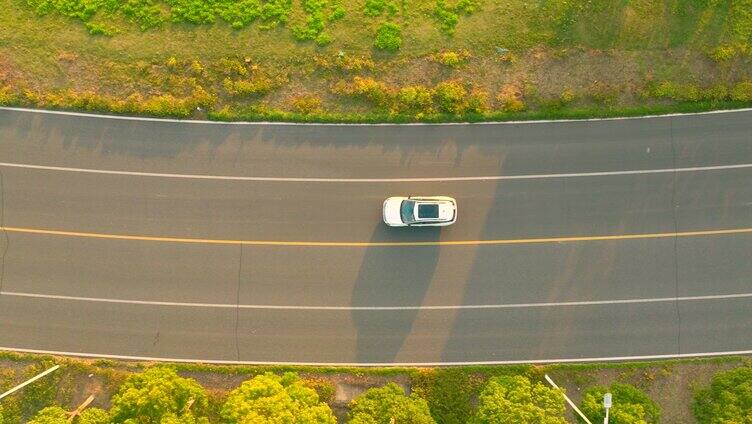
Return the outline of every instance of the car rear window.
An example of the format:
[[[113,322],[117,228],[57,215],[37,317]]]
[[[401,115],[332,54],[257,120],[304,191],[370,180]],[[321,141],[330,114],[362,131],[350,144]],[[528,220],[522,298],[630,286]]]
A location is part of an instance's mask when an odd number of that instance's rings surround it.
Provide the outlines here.
[[[435,219],[439,217],[439,209],[438,205],[432,204],[423,204],[418,206],[418,218],[423,219]]]

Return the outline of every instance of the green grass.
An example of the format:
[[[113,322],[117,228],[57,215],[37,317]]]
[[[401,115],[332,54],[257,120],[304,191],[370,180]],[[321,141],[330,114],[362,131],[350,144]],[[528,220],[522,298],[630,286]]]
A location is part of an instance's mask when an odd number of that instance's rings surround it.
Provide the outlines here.
[[[731,96],[737,84],[752,80],[752,0],[594,0],[589,2],[509,0],[353,0],[211,0],[1,0],[4,12],[0,17],[0,104],[192,118],[367,122],[518,120],[634,115],[745,106],[751,102]],[[715,89],[714,103],[703,97],[658,95],[650,88],[661,83],[695,87],[699,94]],[[355,77],[369,78],[385,87],[380,101],[346,88]],[[510,88],[519,93],[514,112],[507,112]],[[462,57],[451,66],[443,65],[436,57]],[[465,94],[447,104],[447,95]],[[463,86],[449,92],[446,84]],[[419,100],[409,93],[421,93]]]

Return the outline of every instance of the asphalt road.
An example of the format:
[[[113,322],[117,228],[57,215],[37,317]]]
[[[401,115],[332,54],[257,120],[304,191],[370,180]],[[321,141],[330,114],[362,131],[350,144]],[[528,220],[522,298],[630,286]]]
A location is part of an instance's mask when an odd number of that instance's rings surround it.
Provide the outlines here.
[[[385,126],[238,125],[116,119],[27,112],[0,109],[1,222],[0,339],[1,348],[93,355],[214,361],[321,363],[448,363],[534,361],[694,355],[752,351],[752,111],[622,120],[508,124]],[[389,229],[380,222],[381,201],[390,195],[436,195],[456,196],[459,206],[459,222],[445,229]]]

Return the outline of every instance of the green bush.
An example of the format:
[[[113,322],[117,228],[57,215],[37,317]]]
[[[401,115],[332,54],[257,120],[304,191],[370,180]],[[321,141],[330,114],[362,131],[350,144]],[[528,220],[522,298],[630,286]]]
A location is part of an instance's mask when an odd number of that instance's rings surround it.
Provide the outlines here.
[[[729,60],[733,58],[736,54],[736,50],[733,46],[725,45],[720,45],[715,48],[712,52],[710,56],[717,62],[724,62]]]
[[[436,0],[434,14],[440,25],[441,30],[448,35],[453,35],[454,33],[461,14],[469,15],[476,11],[480,5],[480,0],[460,0],[453,6],[448,4],[446,0]]]
[[[752,366],[746,366],[736,369],[719,373],[714,376],[710,386],[697,392],[692,407],[695,417],[700,424],[746,424],[752,422]]]
[[[406,397],[403,388],[394,383],[390,383],[383,387],[369,389],[351,401],[348,419],[348,424],[392,424],[396,423],[431,424],[436,423],[431,416],[427,402],[423,399],[414,394]]]
[[[26,424],[69,424],[69,415],[64,409],[58,406],[51,406],[41,410]],[[84,411],[72,421],[72,424],[110,424],[110,417],[104,410],[96,408],[91,408]],[[5,424],[1,418],[0,419],[0,424]],[[165,420],[161,424],[168,424]],[[189,424],[186,422],[183,424]]]
[[[466,98],[468,92],[460,81],[446,81],[438,84],[437,85],[434,90],[434,96],[440,110],[444,112],[459,115],[464,113],[468,106]]]
[[[90,408],[85,410],[74,420],[73,424],[109,424],[111,423],[109,415],[106,411],[98,408]]]
[[[555,424],[566,424],[564,417],[565,407],[562,393],[539,382],[533,384],[526,376],[513,376],[491,377],[479,396],[479,405],[475,415],[469,423],[474,424],[515,424],[522,423]]]
[[[736,84],[731,92],[731,96],[732,100],[739,101],[748,102],[752,101],[752,82],[749,81]]]
[[[311,95],[302,95],[291,99],[290,103],[294,111],[301,114],[306,115],[321,111],[321,100],[319,97]]]
[[[25,387],[20,397],[20,412],[23,417],[31,417],[42,408],[56,403],[58,392],[62,382],[62,377],[64,373],[64,367],[61,368],[43,378],[36,381]],[[24,381],[50,368],[54,364],[49,361],[43,361],[27,368],[23,374]]]
[[[374,17],[382,15],[385,11],[390,17],[396,15],[399,9],[398,5],[395,1],[381,0],[366,0],[364,8],[364,13],[368,16]]]
[[[605,411],[603,407],[603,395],[609,391],[612,395],[613,406],[610,410],[609,422],[613,424],[657,424],[660,419],[660,408],[648,396],[638,389],[631,385],[615,383],[608,388],[599,386],[587,389],[584,393],[580,408],[585,415],[593,422],[603,422],[605,415]]]
[[[728,100],[730,94],[728,89],[725,85],[721,84],[717,84],[717,85],[703,89],[701,90],[700,97],[705,100],[713,102],[718,102]]]
[[[455,52],[453,51],[446,51],[435,54],[431,57],[434,61],[449,67],[454,68],[458,67],[466,62],[470,55],[468,51]]]
[[[471,382],[466,371],[458,368],[448,368],[422,371],[420,375],[413,380],[413,392],[427,399],[431,415],[438,424],[466,424],[472,416],[471,405],[471,397],[476,387]]]
[[[170,367],[154,367],[128,377],[118,391],[112,398],[110,414],[112,421],[116,423],[131,422],[141,424],[155,424],[167,422],[191,422],[208,424],[208,420],[204,415],[208,405],[206,392],[195,380],[181,377]]]
[[[694,84],[679,84],[668,81],[664,81],[657,84],[651,84],[648,89],[651,96],[658,98],[665,98],[683,102],[694,102],[701,99],[700,92],[700,88]]]
[[[316,391],[308,387],[293,373],[286,373],[281,377],[268,372],[245,382],[230,393],[221,411],[223,422],[227,424],[264,423],[299,423],[336,424],[336,420],[329,406],[320,402]]]
[[[433,112],[433,100],[431,90],[422,86],[408,86],[400,89],[397,94],[397,110],[402,113],[419,113],[428,114]]]
[[[402,43],[400,26],[394,23],[389,22],[385,22],[377,30],[374,42],[374,48],[395,52],[400,48]]]
[[[27,424],[68,424],[68,416],[65,410],[58,406],[50,406],[52,407],[47,407],[39,411]]]

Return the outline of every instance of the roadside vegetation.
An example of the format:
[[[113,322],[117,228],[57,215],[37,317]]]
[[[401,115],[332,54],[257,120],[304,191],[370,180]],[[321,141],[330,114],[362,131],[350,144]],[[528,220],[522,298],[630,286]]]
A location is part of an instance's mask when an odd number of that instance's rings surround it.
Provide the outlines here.
[[[586,2],[561,0],[534,2],[523,0],[128,0],[0,0],[0,104],[173,117],[235,120],[343,121],[347,122],[493,120],[632,115],[752,106],[752,0],[594,0]]]
[[[524,423],[559,424],[581,422],[565,403],[563,395],[544,381],[543,374],[551,375],[593,423],[603,421],[602,394],[609,391],[614,397],[609,421],[614,424],[661,423],[737,424],[746,422],[752,414],[752,360],[743,357],[609,364],[528,366],[494,366],[439,368],[362,368],[263,366],[217,366],[197,364],[160,364],[76,359],[0,352],[0,393],[56,363],[62,366],[57,371],[0,401],[0,423],[65,424],[155,423],[168,424],[251,423],[450,424],[515,424]]]

